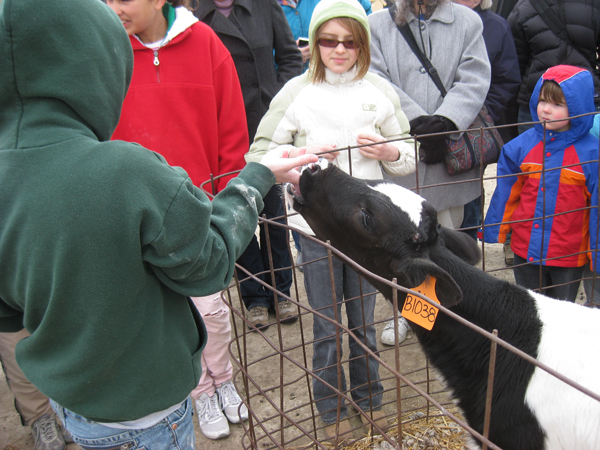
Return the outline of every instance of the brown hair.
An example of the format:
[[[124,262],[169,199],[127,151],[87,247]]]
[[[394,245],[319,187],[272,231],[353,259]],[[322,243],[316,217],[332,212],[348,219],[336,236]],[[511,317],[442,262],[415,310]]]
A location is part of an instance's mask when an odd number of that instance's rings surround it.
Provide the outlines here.
[[[356,20],[348,17],[336,17],[329,20],[338,20],[342,26],[351,32],[357,53],[357,61],[355,64],[357,67],[357,78],[363,78],[369,70],[371,59],[370,48],[367,30]],[[329,21],[325,21],[315,32],[315,41],[312,47],[311,52],[309,74],[309,78],[314,83],[324,82],[326,77],[325,66],[320,55],[320,51],[317,41],[322,28]]]
[[[187,9],[191,9],[190,0],[168,0],[166,1],[172,5],[170,6],[176,7],[183,6],[187,8]]]
[[[559,84],[552,80],[546,80],[542,85],[539,95],[539,99],[551,103],[555,103],[566,104],[566,100],[563,92]]]

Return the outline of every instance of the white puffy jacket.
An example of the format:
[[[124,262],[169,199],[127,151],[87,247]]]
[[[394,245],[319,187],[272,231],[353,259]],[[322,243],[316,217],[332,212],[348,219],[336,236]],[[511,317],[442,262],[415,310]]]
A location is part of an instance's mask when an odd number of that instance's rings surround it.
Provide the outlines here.
[[[285,85],[272,101],[269,110],[261,121],[254,142],[246,156],[246,161],[260,162],[263,158],[279,157],[286,150],[305,146],[334,144],[341,153],[333,163],[349,174],[349,157],[347,147],[357,145],[357,136],[362,133],[378,134],[389,140],[408,137],[408,140],[392,142],[399,149],[399,159],[393,162],[377,160],[365,157],[356,149],[351,149],[352,176],[364,179],[383,179],[382,167],[389,175],[402,176],[415,172],[415,142],[409,135],[409,122],[401,109],[398,95],[387,81],[370,72],[364,78],[355,80],[355,68],[342,74],[337,74],[326,68],[326,82],[313,84],[306,73],[291,80]],[[310,234],[314,234],[302,217],[296,215],[289,218],[290,225]]]

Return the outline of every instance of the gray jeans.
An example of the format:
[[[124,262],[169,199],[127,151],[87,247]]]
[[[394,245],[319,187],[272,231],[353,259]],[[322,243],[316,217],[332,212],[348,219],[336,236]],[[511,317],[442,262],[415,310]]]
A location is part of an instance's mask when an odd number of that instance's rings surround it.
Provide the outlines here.
[[[373,352],[377,352],[376,334],[374,324],[375,288],[348,266],[333,257],[333,275],[335,286],[335,298],[339,320],[342,321],[341,314],[342,304],[345,305],[348,327]],[[326,247],[300,235],[303,261],[307,262],[324,257],[324,259],[304,265],[304,282],[309,304],[317,312],[331,319],[335,319],[334,304]],[[313,370],[317,376],[341,392],[347,392],[341,349],[338,356],[336,340],[336,331],[342,331],[334,323],[315,315],[313,325],[314,342],[313,347]],[[349,344],[350,355],[349,368],[351,397],[363,411],[381,409],[383,387],[378,372],[379,364],[373,357],[369,358],[366,353],[354,339],[350,339]],[[338,398],[335,392],[322,382],[315,378],[313,385],[315,402],[325,424],[336,423]],[[340,420],[347,416],[347,408],[343,398],[339,397],[341,407],[340,412]],[[338,382],[338,367],[341,374],[341,383]]]

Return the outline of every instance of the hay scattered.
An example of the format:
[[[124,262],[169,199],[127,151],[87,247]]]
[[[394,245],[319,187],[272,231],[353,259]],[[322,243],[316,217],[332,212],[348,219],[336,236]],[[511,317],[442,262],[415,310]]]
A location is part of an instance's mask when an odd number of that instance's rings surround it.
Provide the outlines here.
[[[402,418],[402,450],[465,450],[468,433],[463,428],[436,409],[430,409],[430,418],[426,417],[425,412],[421,411],[413,412]],[[395,450],[396,444],[392,445],[380,435],[369,435],[342,448],[346,450]],[[398,442],[398,427],[396,421],[385,433],[394,443]],[[452,414],[462,419],[462,415],[458,411],[450,410]]]

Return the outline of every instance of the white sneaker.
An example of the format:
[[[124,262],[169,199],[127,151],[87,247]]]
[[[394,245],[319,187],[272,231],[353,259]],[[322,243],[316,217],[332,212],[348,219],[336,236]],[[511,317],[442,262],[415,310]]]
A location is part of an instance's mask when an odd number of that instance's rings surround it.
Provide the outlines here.
[[[216,388],[216,394],[218,395],[220,406],[229,421],[236,424],[242,421],[248,420],[248,410],[245,404],[243,404],[242,400],[236,390],[232,381],[231,380],[222,384],[220,387]]]
[[[226,418],[223,413],[219,404],[218,395],[215,393],[211,398],[207,393],[203,393],[195,402],[198,415],[199,425],[202,433],[209,439],[219,439],[228,436],[230,433],[229,425]]]
[[[394,320],[392,319],[385,326],[381,336],[381,342],[386,345],[391,346],[395,346]],[[398,336],[398,343],[402,343],[406,338],[407,334],[410,329],[408,322],[405,318],[400,316],[398,319],[398,326],[397,330]]]

